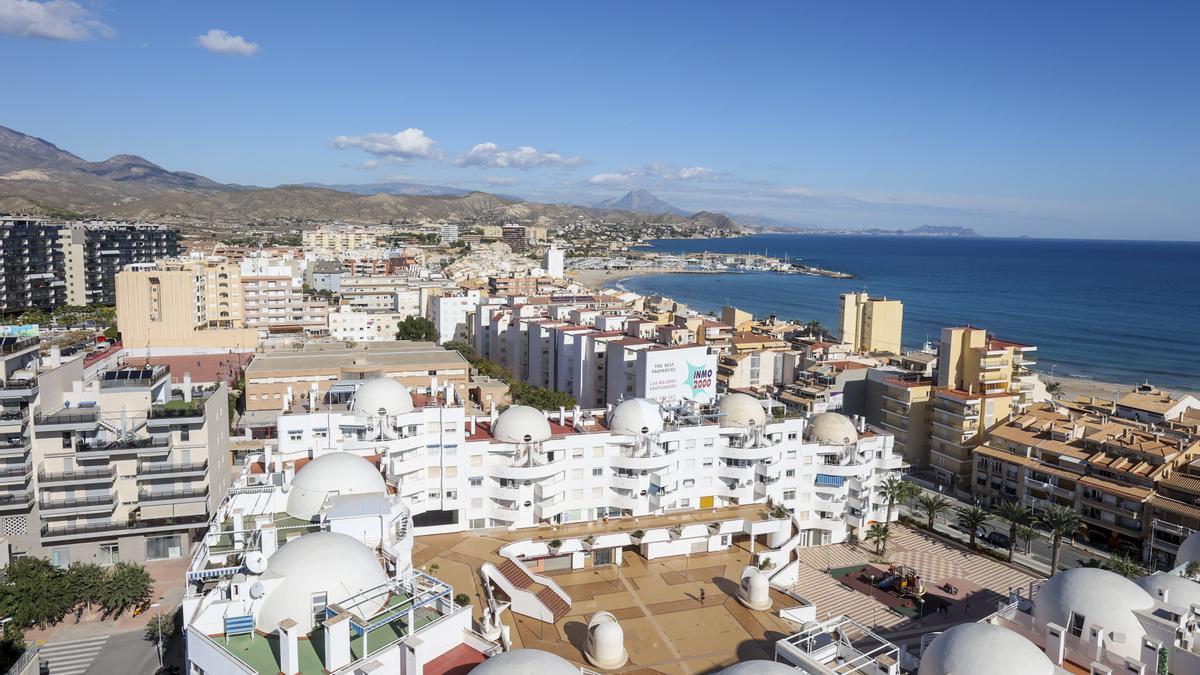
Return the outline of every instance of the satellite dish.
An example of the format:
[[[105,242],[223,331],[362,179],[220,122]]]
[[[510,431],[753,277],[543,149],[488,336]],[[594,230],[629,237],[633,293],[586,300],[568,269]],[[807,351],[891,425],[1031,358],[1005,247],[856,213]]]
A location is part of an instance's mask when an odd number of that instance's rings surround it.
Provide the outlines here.
[[[254,551],[246,554],[244,563],[246,568],[253,574],[261,574],[266,570],[267,564],[267,560],[261,551]]]
[[[249,594],[252,599],[260,599],[264,594],[265,590],[262,582],[256,581],[249,587]]]

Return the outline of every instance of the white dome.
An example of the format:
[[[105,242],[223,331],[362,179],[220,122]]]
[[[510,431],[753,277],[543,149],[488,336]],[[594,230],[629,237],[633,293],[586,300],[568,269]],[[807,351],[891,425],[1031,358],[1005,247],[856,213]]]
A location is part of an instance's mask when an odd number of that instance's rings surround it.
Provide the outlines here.
[[[724,427],[738,427],[763,426],[766,421],[766,413],[760,402],[752,396],[741,393],[734,393],[723,396],[718,405],[718,410],[723,414],[719,419],[719,426]]]
[[[614,615],[606,611],[596,612],[589,622],[587,638],[585,649],[585,655],[589,662],[598,667],[606,670],[618,668],[624,665],[628,659],[628,654],[624,645],[624,632]]]
[[[858,434],[854,424],[847,416],[838,413],[827,412],[814,415],[809,419],[805,434],[806,440],[824,445],[836,445],[851,444],[857,442]]]
[[[1195,605],[1200,604],[1200,583],[1174,574],[1161,572],[1139,578],[1135,583],[1156,600],[1160,597],[1158,591],[1163,588],[1169,592],[1165,604],[1185,608]]]
[[[608,418],[608,427],[611,431],[635,435],[656,433],[662,431],[664,424],[661,409],[657,402],[642,398],[634,398],[623,401],[616,406]]]
[[[382,609],[387,593],[348,605],[343,603],[351,597],[387,583],[388,578],[372,550],[358,540],[343,534],[328,532],[317,532],[301,536],[280,547],[268,560],[266,570],[262,576],[264,580],[281,580],[272,585],[256,618],[256,627],[261,631],[273,632],[284,619],[291,619],[299,623],[302,634],[314,630],[312,600],[313,593],[325,593],[328,604],[339,603],[345,609],[364,618]]]
[[[534,649],[516,649],[511,651],[500,653],[490,657],[470,671],[471,675],[579,675],[581,668],[552,653]]]
[[[1175,559],[1175,565],[1177,566],[1185,564],[1189,562],[1200,561],[1200,531],[1196,531],[1187,537],[1181,544],[1178,549]]]
[[[1020,635],[1006,628],[986,623],[969,623],[955,626],[942,633],[927,646],[921,656],[918,675],[1006,675],[1018,673],[1022,675],[1052,675],[1055,671],[1055,665],[1040,648]]]
[[[501,413],[492,427],[492,434],[495,439],[509,443],[538,442],[545,441],[551,437],[551,428],[545,414],[533,407],[521,405],[513,405]]]
[[[1133,611],[1150,609],[1154,604],[1153,597],[1132,581],[1111,571],[1095,568],[1076,568],[1059,572],[1045,582],[1033,598],[1032,614],[1039,620],[1068,627],[1072,613],[1082,617],[1085,632],[1093,625],[1101,625],[1109,634],[1106,644],[1109,650],[1122,656],[1135,659],[1140,658],[1140,639],[1146,635],[1145,629]],[[1113,642],[1112,633],[1123,634],[1124,642]]]
[[[298,471],[293,479],[288,493],[286,510],[289,515],[303,519],[311,519],[319,513],[327,497],[332,495],[363,494],[386,494],[387,490],[383,476],[369,461],[357,455],[344,452],[334,452],[317,457],[306,464]]]
[[[751,660],[738,663],[723,669],[716,675],[795,675],[804,672],[786,664],[779,662],[764,660]]]
[[[355,413],[368,417],[374,417],[382,415],[393,416],[410,412],[414,409],[413,400],[408,390],[398,381],[386,378],[371,379],[360,386],[354,394],[352,409]]]

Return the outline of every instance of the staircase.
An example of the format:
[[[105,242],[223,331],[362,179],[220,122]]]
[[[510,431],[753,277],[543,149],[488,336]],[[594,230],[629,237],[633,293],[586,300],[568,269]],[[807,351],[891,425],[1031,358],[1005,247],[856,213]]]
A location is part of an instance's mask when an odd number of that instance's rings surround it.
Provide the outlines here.
[[[510,558],[497,565],[486,563],[481,567],[481,571],[507,593],[512,601],[512,611],[551,623],[557,622],[569,612],[571,605],[562,589],[551,586],[555,583],[546,577],[532,575],[524,565]]]

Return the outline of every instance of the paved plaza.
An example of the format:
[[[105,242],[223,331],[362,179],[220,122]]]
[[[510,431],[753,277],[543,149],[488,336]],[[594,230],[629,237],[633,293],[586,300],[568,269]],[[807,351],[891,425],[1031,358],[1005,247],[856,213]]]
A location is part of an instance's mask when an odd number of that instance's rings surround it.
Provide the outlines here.
[[[600,610],[612,611],[623,627],[630,662],[617,673],[710,673],[741,659],[772,658],[774,641],[798,631],[801,627],[779,617],[778,610],[799,604],[788,595],[772,590],[772,611],[749,611],[736,600],[737,579],[751,559],[749,539],[736,541],[729,551],[647,561],[628,548],[621,569],[612,566],[548,573],[573,599],[571,611],[554,625],[506,612],[503,620],[512,627],[513,646],[545,649],[586,667],[582,652],[588,618]],[[945,598],[950,613],[928,614],[921,623],[891,611],[882,602],[848,588],[826,573],[826,569],[864,564],[876,559],[870,548],[853,544],[799,549],[800,579],[792,590],[816,605],[818,619],[844,614],[886,632],[924,630],[985,616],[1015,587],[1025,593],[1034,577],[987,557],[971,554],[906,526],[894,525],[886,561],[916,567],[924,577],[929,593],[942,593],[935,587],[948,582],[959,588],[957,596]],[[567,528],[547,529],[475,532],[418,537],[414,552],[415,564],[449,582],[459,592],[470,595],[477,619],[486,601],[477,570],[483,561],[501,562],[497,549],[514,540],[569,535]],[[645,518],[637,525],[628,520],[592,524],[596,530],[632,529],[648,526]]]

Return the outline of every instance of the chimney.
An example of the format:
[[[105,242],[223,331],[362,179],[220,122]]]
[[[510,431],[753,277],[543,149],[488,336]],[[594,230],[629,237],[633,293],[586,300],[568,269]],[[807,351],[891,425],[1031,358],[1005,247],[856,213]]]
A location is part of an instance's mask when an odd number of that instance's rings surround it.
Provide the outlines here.
[[[298,654],[298,640],[300,631],[298,623],[291,619],[284,619],[278,623],[280,671],[283,675],[297,675],[301,672]]]
[[[62,364],[61,353],[61,349],[59,345],[55,344],[50,347],[49,354],[47,361],[47,366],[52,367],[56,367]]]
[[[1057,624],[1047,622],[1046,629],[1045,651],[1047,655],[1055,665],[1062,667],[1065,655],[1065,629]]]
[[[268,558],[275,552],[278,547],[278,534],[275,524],[267,524],[260,528],[260,549],[264,557]]]
[[[475,415],[471,415],[469,419],[469,426],[470,432],[469,430],[470,435],[474,435],[476,432],[476,428],[477,418]]]
[[[489,421],[491,425],[494,425],[498,417],[496,409],[495,403],[493,400],[490,405],[489,414]]]
[[[192,400],[192,382],[190,372],[185,372],[183,378],[182,389],[183,391],[184,401],[190,403]]]
[[[333,672],[351,663],[350,636],[350,614],[344,611],[332,617],[326,619],[323,623],[325,630],[324,638],[325,668],[326,672]]]
[[[558,416],[558,425],[565,425],[566,419],[566,414],[564,406],[560,406]]]

